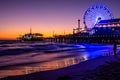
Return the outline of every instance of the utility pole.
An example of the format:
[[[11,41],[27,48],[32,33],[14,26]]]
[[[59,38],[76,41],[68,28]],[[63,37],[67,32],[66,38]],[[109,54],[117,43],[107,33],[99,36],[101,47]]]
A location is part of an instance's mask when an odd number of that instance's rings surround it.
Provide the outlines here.
[[[32,28],[30,28],[30,34],[32,34]]]

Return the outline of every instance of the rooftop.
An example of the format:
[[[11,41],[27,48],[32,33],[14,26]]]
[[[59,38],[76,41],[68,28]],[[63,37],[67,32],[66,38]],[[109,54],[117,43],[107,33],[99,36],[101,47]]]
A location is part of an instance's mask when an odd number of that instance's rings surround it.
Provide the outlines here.
[[[101,24],[112,23],[120,23],[120,18],[116,18],[118,19],[110,19],[106,20],[102,20],[97,24]]]

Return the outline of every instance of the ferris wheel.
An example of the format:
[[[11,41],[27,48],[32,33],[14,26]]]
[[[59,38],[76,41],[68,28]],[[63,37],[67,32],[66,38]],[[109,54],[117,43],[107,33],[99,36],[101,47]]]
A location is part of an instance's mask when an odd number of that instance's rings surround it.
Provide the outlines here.
[[[112,19],[114,18],[112,12],[111,11],[106,5],[102,4],[96,4],[87,9],[84,15],[84,19],[83,17],[84,20],[83,21],[85,25],[85,29],[86,28],[90,29],[94,27],[96,23],[97,23],[101,20]]]

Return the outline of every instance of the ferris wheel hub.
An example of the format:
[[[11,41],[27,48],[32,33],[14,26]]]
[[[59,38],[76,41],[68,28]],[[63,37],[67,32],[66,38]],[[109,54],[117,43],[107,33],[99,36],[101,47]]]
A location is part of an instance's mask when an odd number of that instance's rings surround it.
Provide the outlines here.
[[[98,17],[99,22],[101,19],[101,17]]]

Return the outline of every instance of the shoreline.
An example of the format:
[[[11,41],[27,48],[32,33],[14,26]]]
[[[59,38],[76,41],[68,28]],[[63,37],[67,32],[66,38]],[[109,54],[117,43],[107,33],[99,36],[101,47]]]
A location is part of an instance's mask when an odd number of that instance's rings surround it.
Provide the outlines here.
[[[109,62],[116,61],[118,57],[119,59],[120,57],[120,55],[117,55],[116,57],[112,55],[113,56],[104,56],[92,59],[82,62],[78,64],[63,68],[59,69],[46,71],[38,72],[30,74],[18,76],[13,76],[0,79],[3,80],[8,80],[6,79],[13,80],[27,80],[25,79],[30,80],[49,80],[47,79],[52,80],[56,80],[60,77],[67,76],[73,77],[77,77],[82,74],[86,72],[88,70],[92,70],[99,66],[103,65],[107,62]]]

